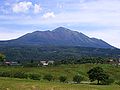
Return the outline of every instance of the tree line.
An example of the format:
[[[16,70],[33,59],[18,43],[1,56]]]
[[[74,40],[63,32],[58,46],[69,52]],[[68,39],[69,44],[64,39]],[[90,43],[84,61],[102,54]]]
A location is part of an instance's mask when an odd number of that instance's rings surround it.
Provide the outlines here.
[[[5,54],[6,58],[6,60],[11,61],[29,62],[32,60],[36,61],[45,60],[52,60],[56,61],[63,60],[74,59],[79,61],[82,57],[99,57],[110,58],[114,58],[118,57],[119,54],[120,56],[120,50],[118,49],[105,49],[95,48],[79,47],[48,47],[32,46],[10,46],[12,47],[8,46],[3,46],[5,47],[0,47],[0,52],[4,54]]]

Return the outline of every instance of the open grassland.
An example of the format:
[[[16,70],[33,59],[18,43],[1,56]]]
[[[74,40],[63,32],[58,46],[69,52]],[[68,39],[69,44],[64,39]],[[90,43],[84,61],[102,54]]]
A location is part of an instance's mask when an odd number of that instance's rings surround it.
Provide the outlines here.
[[[99,66],[103,68],[110,76],[116,80],[120,80],[120,67],[117,67],[113,65],[103,64],[83,64],[79,65],[64,65],[56,66],[40,67],[13,67],[7,66],[9,67],[5,66],[7,67],[0,67],[0,71],[4,71],[5,73],[5,71],[14,72],[24,72],[29,74],[30,73],[41,74],[39,75],[44,76],[46,74],[51,74],[53,75],[55,80],[57,80],[58,77],[62,75],[66,75],[68,78],[68,80],[72,80],[72,77],[77,74],[78,74],[82,75],[85,79],[85,81],[88,81],[87,71],[88,71],[92,68],[96,66]]]
[[[30,73],[40,74],[41,75],[41,79],[40,81],[38,80],[23,79],[11,78],[0,77],[0,90],[120,90],[120,86],[115,83],[114,83],[111,85],[91,85],[89,84],[89,80],[87,75],[87,71],[96,66],[99,66],[103,68],[111,77],[115,79],[115,82],[120,81],[120,67],[112,66],[114,65],[102,64],[83,64],[79,65],[63,65],[57,66],[39,67],[18,67],[2,66],[0,67],[0,71],[9,72],[24,72],[29,74]],[[82,84],[71,84],[73,76],[77,74],[79,74],[83,76],[84,78],[84,82],[83,80]],[[46,81],[42,79],[45,74],[52,74],[54,77],[54,81]],[[62,75],[66,75],[69,83],[61,83],[58,81],[58,77]],[[87,82],[86,84],[84,83]]]
[[[37,81],[29,80],[21,79],[5,78],[0,78],[0,90],[120,90],[120,86],[116,85],[97,85],[81,84],[67,84],[56,82],[49,82]]]

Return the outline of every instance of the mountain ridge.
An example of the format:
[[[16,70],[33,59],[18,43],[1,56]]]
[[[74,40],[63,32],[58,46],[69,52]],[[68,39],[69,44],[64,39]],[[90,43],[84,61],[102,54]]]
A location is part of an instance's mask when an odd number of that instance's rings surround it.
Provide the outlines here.
[[[95,38],[91,38],[87,36],[80,32],[74,31],[71,30],[63,27],[59,27],[51,31],[47,30],[49,31],[37,31],[30,33],[28,33],[16,39],[5,41],[0,41],[0,46],[3,45],[33,45],[48,46],[73,46],[88,47],[103,48],[115,48],[104,41],[100,39]]]

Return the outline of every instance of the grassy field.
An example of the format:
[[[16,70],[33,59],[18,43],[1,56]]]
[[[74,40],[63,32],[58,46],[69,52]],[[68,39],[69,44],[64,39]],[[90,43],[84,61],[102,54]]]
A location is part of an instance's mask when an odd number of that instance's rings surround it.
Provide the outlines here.
[[[0,90],[120,90],[120,86],[116,85],[97,85],[81,84],[65,84],[57,82],[43,82],[39,81],[27,80],[20,79],[6,78],[0,78]]]
[[[82,75],[85,79],[86,80],[88,80],[87,71],[88,71],[92,68],[96,66],[99,66],[103,68],[110,76],[116,80],[120,80],[120,67],[112,66],[114,65],[102,64],[96,64],[98,65],[94,64],[82,64],[80,65],[62,65],[54,67],[50,66],[52,67],[8,67],[10,66],[6,67],[0,67],[0,71],[4,71],[17,72],[21,72],[32,73],[36,73],[41,75],[42,76],[46,74],[51,74],[53,75],[55,79],[62,75],[66,75],[67,76],[70,81],[71,79],[74,75],[78,74]]]
[[[22,79],[10,78],[0,77],[0,90],[115,90],[120,90],[120,86],[119,86],[116,84],[115,83],[111,85],[98,85],[82,84],[75,84],[61,83],[58,81],[58,77],[62,75],[66,75],[68,77],[68,81],[72,81],[72,77],[77,74],[80,74],[85,78],[84,81],[89,81],[87,74],[87,71],[96,66],[101,66],[111,77],[115,79],[115,81],[116,81],[120,80],[120,67],[112,66],[114,65],[101,64],[95,65],[97,64],[83,64],[81,65],[62,65],[54,67],[0,67],[0,71],[5,71],[16,72],[20,71],[18,72],[35,73],[39,74],[43,77],[46,74],[51,74],[53,75],[55,80],[50,82],[42,80],[38,81],[36,79],[36,81],[28,79]]]

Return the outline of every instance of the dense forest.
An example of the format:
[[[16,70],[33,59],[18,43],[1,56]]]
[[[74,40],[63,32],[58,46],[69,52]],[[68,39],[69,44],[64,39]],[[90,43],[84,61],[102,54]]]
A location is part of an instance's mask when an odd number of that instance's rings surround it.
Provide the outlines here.
[[[90,59],[94,57],[99,58],[99,57],[104,58],[118,58],[120,55],[120,50],[118,49],[107,49],[95,48],[79,47],[51,47],[53,46],[49,47],[33,46],[1,46],[0,49],[0,53],[1,53],[5,54],[7,62],[8,61],[16,61],[27,62],[32,60],[36,61],[45,60],[56,60],[54,61],[70,60],[68,61],[73,60],[80,61],[81,58],[87,58],[88,62],[89,60]]]

